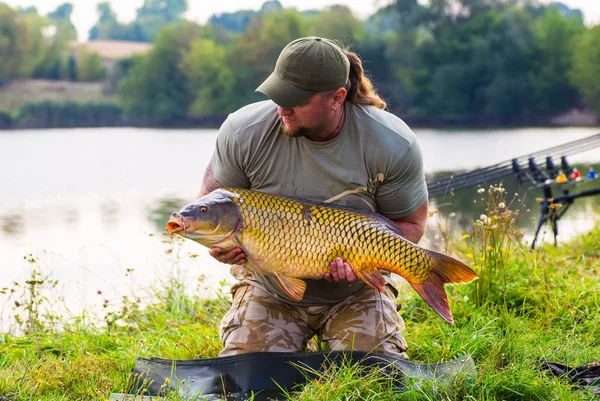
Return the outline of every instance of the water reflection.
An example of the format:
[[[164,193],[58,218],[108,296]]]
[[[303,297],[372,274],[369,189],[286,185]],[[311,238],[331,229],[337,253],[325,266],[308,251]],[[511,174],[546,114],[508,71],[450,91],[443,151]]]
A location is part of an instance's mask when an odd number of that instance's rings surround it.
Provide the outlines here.
[[[155,229],[159,232],[165,231],[165,226],[173,212],[177,211],[190,202],[180,198],[165,198],[157,201],[153,206],[149,212],[148,217],[149,221],[154,225]]]
[[[113,200],[107,200],[100,205],[100,212],[102,224],[103,228],[107,231],[116,231],[118,226],[119,220],[119,206],[117,202]]]
[[[17,214],[10,214],[8,215],[0,216],[0,227],[3,233],[7,235],[14,235],[23,234],[25,229],[24,228],[24,221],[22,216]]]
[[[79,212],[78,210],[71,207],[66,210],[62,213],[63,219],[66,224],[67,227],[75,228],[77,223],[79,219]]]

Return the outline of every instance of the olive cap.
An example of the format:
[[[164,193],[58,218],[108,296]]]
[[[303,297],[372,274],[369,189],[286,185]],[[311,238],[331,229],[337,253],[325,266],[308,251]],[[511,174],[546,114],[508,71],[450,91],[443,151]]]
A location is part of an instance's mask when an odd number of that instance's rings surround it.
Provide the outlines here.
[[[315,37],[307,37],[294,40],[285,47],[280,54],[273,72],[256,90],[268,97],[281,107],[290,108],[300,105],[317,93],[344,87],[348,79],[350,67],[350,62],[344,51],[333,41],[325,38]]]

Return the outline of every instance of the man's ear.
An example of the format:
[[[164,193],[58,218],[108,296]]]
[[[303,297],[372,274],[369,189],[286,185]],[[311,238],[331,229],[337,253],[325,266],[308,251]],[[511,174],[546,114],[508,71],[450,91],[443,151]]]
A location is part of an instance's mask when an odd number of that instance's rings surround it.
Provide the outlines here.
[[[342,87],[343,88],[338,88],[334,93],[333,97],[334,103],[336,106],[340,107],[344,104],[347,94],[347,93],[346,89]]]

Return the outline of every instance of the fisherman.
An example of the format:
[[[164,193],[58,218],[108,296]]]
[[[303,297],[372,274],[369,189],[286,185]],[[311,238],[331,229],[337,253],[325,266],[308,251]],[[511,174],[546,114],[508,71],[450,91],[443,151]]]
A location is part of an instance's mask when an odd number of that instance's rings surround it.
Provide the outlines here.
[[[360,56],[326,38],[307,37],[294,40],[282,50],[273,72],[256,90],[270,99],[245,106],[230,115],[220,128],[214,153],[203,178],[201,197],[220,187],[234,187],[340,205],[363,211],[378,212],[394,221],[406,239],[417,244],[424,233],[428,208],[428,197],[420,150],[414,134],[401,119],[384,110],[387,106],[364,73]],[[407,343],[403,337],[404,323],[398,312],[396,301],[398,293],[388,274],[386,289],[382,294],[358,280],[350,265],[338,257],[331,259],[330,270],[322,280],[307,280],[306,292],[300,301],[293,301],[269,276],[252,273],[244,264],[252,262],[240,247],[226,252],[215,246],[208,251],[218,261],[232,265],[231,274],[239,281],[232,287],[233,303],[221,322],[220,334],[223,347],[220,357],[251,352],[302,352],[315,335],[332,350],[355,350],[384,353],[399,358],[406,358]]]

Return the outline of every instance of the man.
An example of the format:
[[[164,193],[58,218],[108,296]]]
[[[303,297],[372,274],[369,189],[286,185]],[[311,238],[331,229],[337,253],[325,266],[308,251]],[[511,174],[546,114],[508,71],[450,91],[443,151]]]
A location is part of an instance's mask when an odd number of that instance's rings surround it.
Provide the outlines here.
[[[365,211],[378,212],[393,220],[408,240],[417,243],[424,234],[428,204],[421,154],[413,133],[402,120],[383,110],[386,106],[364,74],[360,58],[326,38],[308,37],[294,40],[282,50],[273,73],[256,89],[271,99],[246,106],[230,115],[220,128],[214,154],[204,176],[201,196],[221,187],[236,187],[342,205]],[[307,289],[301,302],[292,301],[269,277],[254,274],[242,265],[248,260],[241,248],[225,252],[216,246],[208,252],[220,262],[234,265],[231,272],[239,281],[232,290],[233,304],[221,323],[222,356],[251,352],[296,352],[304,350],[308,342],[315,334],[333,350],[351,349],[386,353],[401,358],[406,358],[406,342],[401,334],[405,325],[396,308],[397,291],[390,283],[382,294],[358,280],[350,266],[338,257],[331,261],[331,270],[323,280],[307,280]]]

